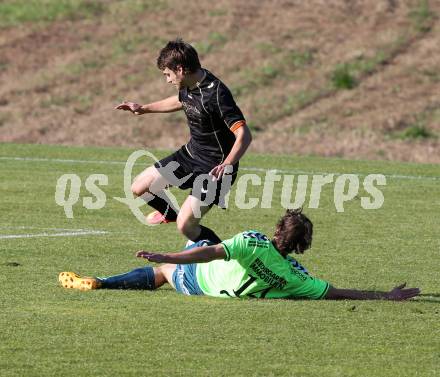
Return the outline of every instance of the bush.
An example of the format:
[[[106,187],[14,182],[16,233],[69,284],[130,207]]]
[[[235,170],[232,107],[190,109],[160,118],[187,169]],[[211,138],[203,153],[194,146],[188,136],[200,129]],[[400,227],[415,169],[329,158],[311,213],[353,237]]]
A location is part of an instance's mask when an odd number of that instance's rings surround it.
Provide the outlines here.
[[[425,139],[430,138],[434,136],[429,129],[427,129],[424,125],[416,124],[415,124],[408,127],[400,133],[399,137],[402,139],[406,140],[411,139]]]
[[[336,67],[336,68],[332,74],[331,79],[332,84],[335,88],[340,89],[352,89],[357,86],[358,82],[351,71],[349,64],[344,64]]]

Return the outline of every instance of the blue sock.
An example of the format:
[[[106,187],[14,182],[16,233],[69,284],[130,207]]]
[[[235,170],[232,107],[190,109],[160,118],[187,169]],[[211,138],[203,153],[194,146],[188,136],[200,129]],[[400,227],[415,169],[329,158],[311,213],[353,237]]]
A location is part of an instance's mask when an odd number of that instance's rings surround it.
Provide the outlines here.
[[[147,267],[138,268],[126,273],[118,275],[111,276],[106,278],[98,278],[102,284],[102,288],[107,289],[138,289],[155,290],[155,277],[154,272],[152,267],[146,266]]]

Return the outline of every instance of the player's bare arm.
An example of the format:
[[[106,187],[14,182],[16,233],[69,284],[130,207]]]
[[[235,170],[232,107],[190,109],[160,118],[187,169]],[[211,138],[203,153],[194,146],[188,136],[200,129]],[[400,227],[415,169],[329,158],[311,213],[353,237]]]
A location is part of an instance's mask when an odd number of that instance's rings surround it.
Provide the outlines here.
[[[220,179],[224,174],[226,166],[234,164],[239,161],[246,151],[251,143],[252,137],[249,127],[245,124],[235,130],[234,133],[236,139],[232,148],[230,152],[226,158],[223,163],[213,168],[209,174],[216,179]]]
[[[179,100],[177,95],[175,95],[152,103],[143,105],[133,102],[129,102],[125,101],[114,108],[118,110],[129,111],[136,115],[140,115],[148,113],[167,113],[182,110],[182,105]]]
[[[222,244],[215,244],[217,245],[203,246],[194,248],[189,250],[176,253],[153,253],[141,250],[136,253],[136,257],[144,258],[152,262],[161,263],[181,264],[200,263],[204,263],[219,259],[224,259],[226,255],[224,248]]]
[[[340,289],[330,286],[325,298],[326,299],[338,300],[339,299],[362,300],[388,300],[401,301],[409,299],[416,296],[420,294],[420,288],[409,288],[405,289],[406,283],[405,283],[394,288],[390,292],[370,291],[366,291],[350,289]]]

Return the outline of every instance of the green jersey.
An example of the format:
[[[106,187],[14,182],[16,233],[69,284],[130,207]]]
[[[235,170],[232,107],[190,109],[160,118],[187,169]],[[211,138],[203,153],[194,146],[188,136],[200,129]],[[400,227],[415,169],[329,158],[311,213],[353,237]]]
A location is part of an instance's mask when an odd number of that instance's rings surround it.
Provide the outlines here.
[[[259,298],[304,298],[319,299],[324,297],[328,290],[329,286],[327,282],[310,276],[305,268],[303,267],[292,257],[284,258],[265,235],[255,231],[247,231],[236,235],[231,239],[222,242],[226,255],[225,260],[217,260],[207,263],[198,263],[196,273],[197,281],[204,294],[219,297],[240,297],[247,296]]]

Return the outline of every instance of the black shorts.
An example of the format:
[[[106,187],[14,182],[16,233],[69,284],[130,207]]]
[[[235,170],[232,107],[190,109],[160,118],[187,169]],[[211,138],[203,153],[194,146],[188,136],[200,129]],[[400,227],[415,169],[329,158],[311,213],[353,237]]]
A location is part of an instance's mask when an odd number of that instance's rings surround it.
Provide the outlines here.
[[[154,165],[161,175],[172,185],[184,190],[191,189],[190,195],[197,197],[208,206],[217,205],[226,209],[225,198],[236,178],[239,165],[238,161],[233,167],[232,172],[225,174],[219,181],[212,181],[212,177],[207,174],[217,165],[211,165],[190,156],[185,146],[182,146],[179,150],[155,163]]]

